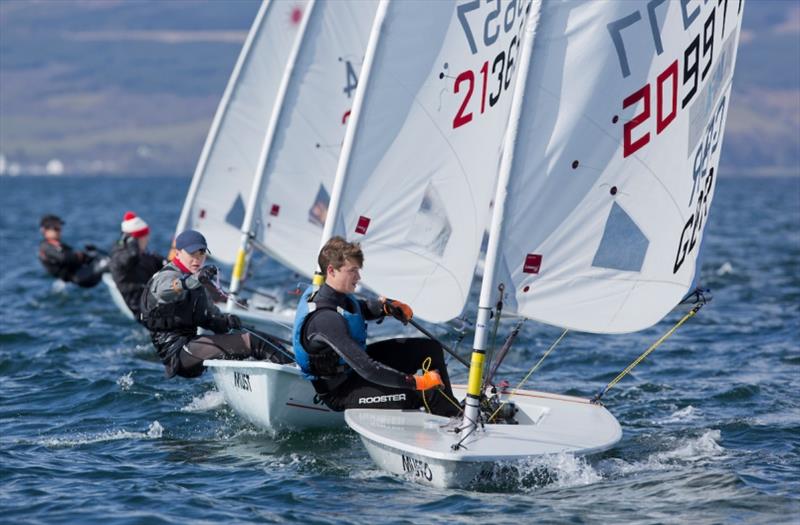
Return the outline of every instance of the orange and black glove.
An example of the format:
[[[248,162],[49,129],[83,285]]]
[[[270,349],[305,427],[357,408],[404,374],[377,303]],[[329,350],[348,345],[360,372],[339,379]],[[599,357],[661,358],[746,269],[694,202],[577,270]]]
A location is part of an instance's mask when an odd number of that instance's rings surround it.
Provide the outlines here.
[[[425,391],[434,388],[439,388],[445,386],[438,371],[427,371],[420,375],[411,376],[415,379],[415,389],[419,391]]]
[[[383,305],[384,314],[392,316],[399,320],[404,324],[407,324],[413,317],[413,312],[410,306],[402,302],[390,299],[386,299]]]

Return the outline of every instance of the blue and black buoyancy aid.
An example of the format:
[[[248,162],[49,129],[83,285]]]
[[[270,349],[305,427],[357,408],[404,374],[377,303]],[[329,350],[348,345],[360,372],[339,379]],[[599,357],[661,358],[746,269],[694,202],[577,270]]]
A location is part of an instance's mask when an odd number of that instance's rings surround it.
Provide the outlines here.
[[[313,286],[309,286],[300,299],[297,307],[293,333],[293,345],[296,360],[306,378],[313,381],[322,378],[326,378],[349,372],[349,367],[341,357],[331,348],[327,348],[321,352],[309,353],[303,343],[303,329],[306,321],[313,312],[319,309],[334,309],[334,306],[320,305],[313,301],[309,301],[314,291]],[[343,316],[347,324],[349,333],[352,339],[366,352],[367,326],[358,301],[354,295],[348,293],[347,298],[353,307],[354,313],[340,307],[335,307],[336,311]]]

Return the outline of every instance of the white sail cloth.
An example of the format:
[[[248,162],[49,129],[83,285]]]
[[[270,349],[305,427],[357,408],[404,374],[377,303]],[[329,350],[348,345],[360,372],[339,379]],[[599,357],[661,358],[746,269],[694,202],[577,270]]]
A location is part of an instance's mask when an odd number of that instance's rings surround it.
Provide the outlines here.
[[[267,161],[257,201],[255,235],[269,255],[298,272],[310,276],[311,262],[316,260],[323,226],[327,213],[331,189],[367,42],[378,2],[358,0],[318,1],[313,7],[287,90],[273,141],[269,147]]]
[[[545,2],[535,40],[509,182],[496,282],[506,283],[506,308],[529,318],[572,329],[603,333],[638,331],[657,322],[685,296],[696,272],[696,260],[715,187],[741,19],[739,2],[641,2]]]
[[[293,0],[289,2],[264,1],[260,9],[219,106],[193,178],[177,229],[199,229],[206,237],[215,259],[226,264],[233,264],[239,246],[240,232],[250,191],[252,187],[266,131],[275,103],[282,77],[307,7],[308,0]]]
[[[475,0],[468,2],[389,1],[377,41],[372,69],[362,73],[363,105],[353,114],[352,151],[340,160],[339,172],[344,170],[343,187],[332,232],[362,243],[366,260],[362,281],[373,291],[411,303],[418,317],[431,321],[444,321],[460,315],[466,301],[488,219],[514,84],[520,32],[531,2],[486,3]]]

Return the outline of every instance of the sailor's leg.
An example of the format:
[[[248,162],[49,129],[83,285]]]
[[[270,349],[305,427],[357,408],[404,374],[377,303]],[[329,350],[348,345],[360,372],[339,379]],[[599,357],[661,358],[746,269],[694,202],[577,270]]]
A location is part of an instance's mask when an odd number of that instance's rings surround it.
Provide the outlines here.
[[[340,411],[350,408],[410,409],[419,408],[421,399],[416,391],[387,387],[366,381],[356,374],[352,374],[346,381],[333,392],[320,396],[327,406],[334,410]]]
[[[374,343],[367,347],[368,354],[374,359],[390,367],[408,374],[413,374],[420,370],[425,360],[430,357],[431,361],[428,370],[438,370],[446,387],[446,391],[450,394],[450,379],[444,359],[444,351],[439,343],[428,338],[398,338]]]

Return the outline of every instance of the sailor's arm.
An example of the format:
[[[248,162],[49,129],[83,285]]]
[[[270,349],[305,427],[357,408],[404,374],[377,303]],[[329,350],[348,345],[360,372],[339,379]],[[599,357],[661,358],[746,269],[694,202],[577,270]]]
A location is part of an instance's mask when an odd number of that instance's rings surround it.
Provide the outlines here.
[[[188,290],[202,286],[193,274],[185,275],[177,271],[163,271],[156,274],[153,278],[150,288],[150,290],[157,299],[159,304],[171,303],[179,301],[185,298]]]
[[[416,384],[414,377],[389,367],[373,359],[353,340],[348,331],[346,321],[338,314],[332,311],[321,311],[310,320],[306,329],[306,334],[311,345],[325,345],[336,351],[355,372],[368,381],[388,387],[410,389],[414,389]]]

